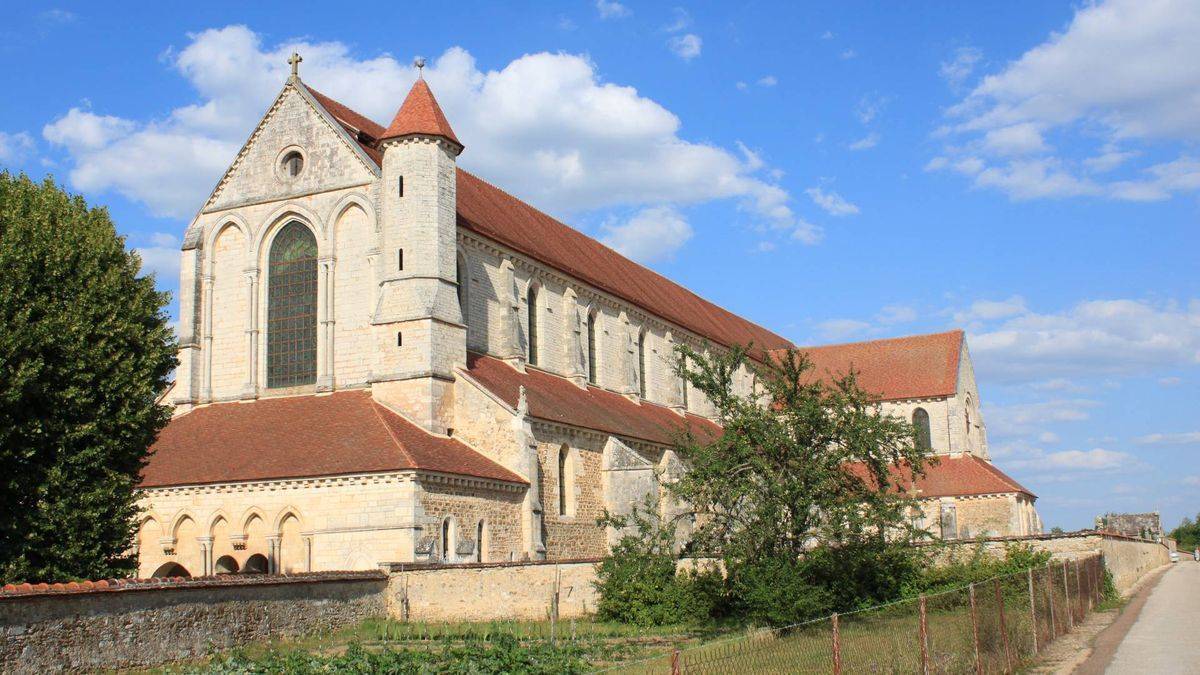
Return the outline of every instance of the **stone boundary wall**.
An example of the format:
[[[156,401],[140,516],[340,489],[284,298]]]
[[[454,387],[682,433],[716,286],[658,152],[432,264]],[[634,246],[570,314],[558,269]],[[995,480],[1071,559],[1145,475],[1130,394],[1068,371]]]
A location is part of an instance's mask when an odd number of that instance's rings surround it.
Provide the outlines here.
[[[31,673],[140,667],[202,656],[212,651],[263,640],[331,629],[385,614],[387,577],[379,571],[364,572],[318,573],[287,576],[240,576],[161,580],[130,580],[30,586],[23,584],[0,591],[0,673]]]
[[[557,591],[559,618],[578,618],[594,613],[598,598],[594,586],[597,565],[601,557],[569,560],[462,564],[388,564],[383,566],[390,574],[387,603],[389,616],[400,620],[433,621],[544,620],[549,618]]]
[[[1048,551],[1056,558],[1074,559],[1097,553],[1103,554],[1106,568],[1113,574],[1115,588],[1124,595],[1142,578],[1151,572],[1170,563],[1168,546],[1164,543],[1117,533],[1087,530],[1068,533],[969,539],[952,541],[952,555],[962,555],[980,545],[990,552],[1001,554],[1006,546],[1013,543],[1027,543],[1038,549]]]

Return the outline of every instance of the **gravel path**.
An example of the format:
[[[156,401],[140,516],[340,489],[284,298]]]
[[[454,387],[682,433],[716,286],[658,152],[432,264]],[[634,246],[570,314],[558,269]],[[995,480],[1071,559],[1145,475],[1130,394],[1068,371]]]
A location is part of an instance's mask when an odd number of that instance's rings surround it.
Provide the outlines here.
[[[1167,571],[1154,588],[1132,627],[1121,642],[1105,673],[1117,675],[1132,674],[1200,673],[1200,564],[1186,558]]]

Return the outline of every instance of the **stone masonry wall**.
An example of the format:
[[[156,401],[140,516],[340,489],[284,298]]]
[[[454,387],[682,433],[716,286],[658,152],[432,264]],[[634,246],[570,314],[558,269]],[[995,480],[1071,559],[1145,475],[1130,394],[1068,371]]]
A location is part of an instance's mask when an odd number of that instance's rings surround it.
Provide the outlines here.
[[[385,614],[386,577],[377,571],[354,573],[331,573],[285,577],[236,577],[111,586],[105,589],[64,592],[0,593],[0,671],[7,673],[33,673],[141,667],[202,656],[212,651],[280,637],[301,635],[340,627]]]

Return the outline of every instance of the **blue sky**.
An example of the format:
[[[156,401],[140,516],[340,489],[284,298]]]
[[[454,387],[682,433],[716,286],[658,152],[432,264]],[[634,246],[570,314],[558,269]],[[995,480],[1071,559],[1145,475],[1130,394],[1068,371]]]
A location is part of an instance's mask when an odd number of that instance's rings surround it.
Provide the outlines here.
[[[412,57],[428,56],[427,77],[466,148],[461,163],[713,300],[805,345],[959,328],[968,330],[995,461],[1037,493],[1046,526],[1083,527],[1102,511],[1161,510],[1169,527],[1200,510],[1200,419],[1200,298],[1198,204],[1200,186],[1200,6],[1195,2],[1007,3],[926,3],[904,8],[888,3],[648,3],[603,1],[566,3],[378,3],[332,4],[202,3],[100,9],[93,4],[26,4],[8,9],[1,37],[0,166],[54,177],[109,210],[166,289],[176,291],[178,242],[186,224],[285,80],[287,53],[301,51],[304,81],[385,124],[413,80]]]

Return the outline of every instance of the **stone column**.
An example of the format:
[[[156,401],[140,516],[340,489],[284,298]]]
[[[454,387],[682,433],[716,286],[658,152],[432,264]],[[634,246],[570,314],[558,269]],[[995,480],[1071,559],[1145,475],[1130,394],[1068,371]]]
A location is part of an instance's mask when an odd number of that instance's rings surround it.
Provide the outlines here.
[[[333,274],[335,261],[331,256],[319,259],[318,302],[318,357],[316,391],[333,391],[334,320],[333,295]]]
[[[211,402],[213,397],[212,388],[213,348],[212,322],[213,302],[213,283],[214,277],[210,274],[202,275],[203,333],[203,346],[204,360],[203,371],[202,402]]]
[[[243,388],[242,399],[257,399],[258,379],[258,361],[257,357],[258,349],[259,324],[258,305],[259,269],[255,267],[246,269],[244,273],[247,293],[246,343],[247,379]]]
[[[303,537],[303,542],[305,554],[305,560],[304,571],[309,572],[313,571],[312,559],[313,551],[313,537],[311,535]]]
[[[279,569],[280,545],[281,537],[278,535],[272,535],[267,537],[268,547],[268,574],[279,574]]]
[[[214,566],[212,554],[213,537],[209,536],[197,537],[201,554],[202,562],[202,576],[208,576],[214,574]]]

